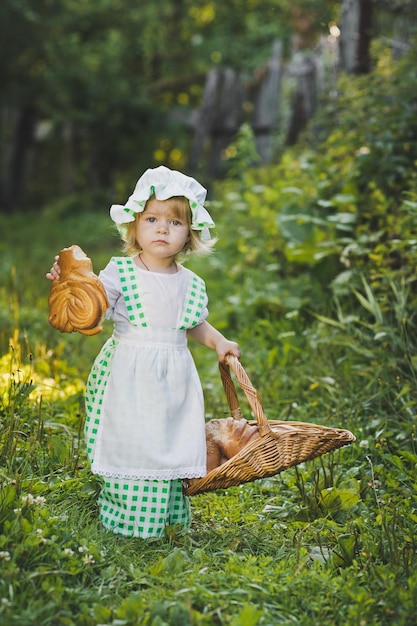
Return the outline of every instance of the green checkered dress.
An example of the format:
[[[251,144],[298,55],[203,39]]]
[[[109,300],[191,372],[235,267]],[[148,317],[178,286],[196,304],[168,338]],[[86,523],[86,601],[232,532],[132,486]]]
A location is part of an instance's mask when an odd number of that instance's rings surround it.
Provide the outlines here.
[[[204,476],[206,459],[203,400],[201,386],[191,355],[186,345],[186,331],[199,323],[207,302],[204,282],[192,272],[181,267],[182,277],[167,277],[179,286],[178,314],[176,328],[153,328],[150,322],[152,315],[147,306],[145,279],[152,281],[152,273],[145,275],[137,270],[133,259],[117,257],[110,262],[116,265],[120,288],[129,322],[116,321],[113,335],[104,345],[93,366],[87,383],[85,431],[88,455],[93,473],[102,477],[103,485],[99,497],[100,517],[104,526],[117,534],[144,538],[164,536],[166,526],[179,524],[185,530],[189,528],[191,521],[189,501],[182,493],[182,478]],[[159,305],[163,307],[174,306],[170,300]]]

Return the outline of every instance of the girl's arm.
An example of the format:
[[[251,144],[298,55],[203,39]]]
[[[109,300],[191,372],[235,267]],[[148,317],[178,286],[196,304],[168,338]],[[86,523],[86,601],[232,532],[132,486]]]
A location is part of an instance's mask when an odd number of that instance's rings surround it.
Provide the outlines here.
[[[207,322],[205,321],[197,326],[187,331],[187,335],[195,341],[212,349],[216,350],[220,362],[223,362],[227,354],[230,354],[239,358],[241,353],[239,346],[236,342],[230,341],[224,337],[221,333]]]

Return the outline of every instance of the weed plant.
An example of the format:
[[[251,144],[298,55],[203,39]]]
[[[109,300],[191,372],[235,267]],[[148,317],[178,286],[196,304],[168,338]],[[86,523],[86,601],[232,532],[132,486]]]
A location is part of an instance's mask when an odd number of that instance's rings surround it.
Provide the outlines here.
[[[97,271],[119,247],[104,215],[92,210],[74,213],[74,200],[55,205],[36,215],[1,217],[0,352],[0,626],[216,626],[335,625],[359,626],[416,624],[417,571],[416,414],[416,245],[414,230],[417,195],[412,150],[403,147],[408,108],[415,106],[409,86],[416,83],[414,65],[409,59],[395,66],[383,55],[367,89],[363,78],[342,82],[343,97],[337,106],[340,128],[315,128],[309,146],[287,152],[278,166],[256,170],[234,168],[234,177],[219,185],[211,209],[220,229],[217,250],[209,259],[194,260],[191,265],[207,279],[212,322],[241,343],[243,364],[260,395],[269,418],[299,420],[349,428],[358,437],[355,444],[265,480],[192,498],[193,522],[190,534],[182,538],[170,527],[163,540],[145,541],[121,538],[101,529],[96,508],[98,482],[89,472],[82,441],[84,380],[110,326],[99,337],[61,336],[47,325],[48,283],[43,277],[59,248],[78,242],[92,258]],[[361,107],[377,105],[383,89],[387,112],[395,116],[400,158],[393,158],[396,175],[382,186],[377,176],[386,177],[386,162],[363,161],[361,154],[370,154],[385,118],[376,111],[368,136],[359,136],[366,126]],[[192,347],[205,390],[207,417],[222,417],[228,411],[212,352]],[[401,107],[392,97],[398,87],[403,95]],[[358,133],[348,132],[354,118]],[[243,413],[251,416],[242,396]],[[349,110],[343,108],[343,98],[349,101]]]

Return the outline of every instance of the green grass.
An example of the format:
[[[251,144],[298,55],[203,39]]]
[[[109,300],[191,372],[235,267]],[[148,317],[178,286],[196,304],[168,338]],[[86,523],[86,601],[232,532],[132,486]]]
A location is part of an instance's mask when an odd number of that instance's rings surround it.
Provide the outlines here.
[[[393,346],[411,340],[398,332],[388,312],[376,320],[382,342],[375,341],[369,309],[373,291],[361,289],[366,324],[332,318],[297,315],[257,316],[255,307],[239,308],[239,319],[233,318],[229,275],[218,273],[218,263],[229,254],[228,268],[239,260],[230,258],[230,241],[208,260],[192,263],[208,280],[209,293],[215,292],[210,308],[213,321],[242,344],[242,363],[258,389],[269,418],[295,419],[349,428],[358,436],[356,444],[266,480],[192,498],[193,524],[190,534],[182,538],[169,528],[165,539],[146,542],[116,537],[100,527],[96,505],[98,483],[88,470],[82,440],[84,382],[93,359],[110,327],[99,337],[63,336],[50,329],[47,322],[48,283],[43,277],[57,248],[78,241],[92,257],[97,271],[117,249],[117,241],[109,231],[107,244],[99,245],[107,228],[103,218],[78,216],[76,225],[65,217],[50,224],[42,213],[34,219],[2,218],[2,232],[10,236],[2,243],[1,330],[0,386],[2,391],[0,445],[0,624],[6,626],[191,625],[274,626],[278,624],[359,625],[415,623],[417,522],[415,426],[415,389],[410,367]],[[213,353],[199,347],[193,348],[205,391],[208,416],[220,417],[228,412]],[[97,240],[89,229],[97,222]],[[76,233],[88,233],[85,243]],[[412,345],[405,352],[412,358]],[[244,277],[250,280],[250,267]]]

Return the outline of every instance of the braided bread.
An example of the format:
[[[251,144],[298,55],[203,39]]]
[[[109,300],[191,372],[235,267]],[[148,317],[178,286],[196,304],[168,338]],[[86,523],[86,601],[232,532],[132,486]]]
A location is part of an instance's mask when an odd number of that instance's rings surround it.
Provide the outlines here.
[[[91,261],[79,246],[73,245],[68,248],[64,248],[59,255],[60,277],[52,282],[48,301],[49,309],[49,323],[58,330],[69,333],[76,331],[86,335],[93,335],[99,333],[102,329],[102,319],[109,305],[104,287],[98,277],[94,274]]]

